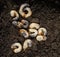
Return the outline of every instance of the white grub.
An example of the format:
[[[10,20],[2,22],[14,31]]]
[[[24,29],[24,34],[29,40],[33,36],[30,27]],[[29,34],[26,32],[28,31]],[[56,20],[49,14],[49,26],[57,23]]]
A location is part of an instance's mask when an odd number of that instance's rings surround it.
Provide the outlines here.
[[[36,37],[38,32],[37,31],[36,29],[29,29],[29,35],[32,37]]]
[[[24,38],[28,38],[29,36],[29,32],[28,34],[27,30],[23,29],[20,29],[19,33],[20,31],[20,36],[21,34]]]
[[[22,4],[19,10],[19,12],[21,15],[21,16],[26,18],[32,15],[32,12],[30,8],[26,6],[29,6],[29,4],[25,3],[26,4]],[[22,10],[26,10],[28,13],[27,14]],[[25,7],[26,7],[26,8],[25,9]]]
[[[13,25],[19,27],[17,28],[22,28],[23,24],[20,22],[16,21],[12,21],[12,23]]]
[[[14,53],[18,53],[21,52],[22,48],[22,45],[19,43],[15,43],[11,45],[11,50],[12,48]]]
[[[48,38],[46,36],[38,35],[36,38],[37,41],[44,41]]]
[[[21,27],[27,28],[29,24],[30,23],[26,20],[21,20],[21,23],[24,25]]]
[[[25,50],[28,48],[32,47],[32,40],[28,39],[24,41],[23,48]]]
[[[36,23],[31,23],[29,27],[30,28],[32,28],[39,29],[40,25]]]
[[[39,28],[38,30],[38,34],[42,35],[46,35],[47,33],[47,32],[46,28]]]
[[[10,14],[13,18],[13,20],[17,20],[19,17],[19,13],[18,15],[17,11],[13,10],[11,10]]]

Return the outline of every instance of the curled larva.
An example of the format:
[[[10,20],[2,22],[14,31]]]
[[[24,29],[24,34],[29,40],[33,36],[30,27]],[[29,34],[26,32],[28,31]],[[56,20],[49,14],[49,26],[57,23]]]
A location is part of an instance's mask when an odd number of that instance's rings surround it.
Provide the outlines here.
[[[19,13],[18,15],[17,11],[13,10],[11,10],[10,14],[13,18],[13,20],[17,20],[19,17]]]
[[[20,36],[21,34],[24,38],[28,38],[29,37],[29,33],[24,29],[20,29],[19,33],[20,31]]]
[[[36,38],[37,41],[42,41],[43,40],[43,36],[38,35]]]
[[[21,52],[22,48],[22,45],[19,43],[15,43],[11,45],[11,49],[12,48],[14,53],[18,53]]]
[[[13,25],[19,27],[17,28],[21,28],[23,24],[21,22],[13,21],[12,23]]]
[[[32,40],[28,39],[24,41],[23,48],[25,50],[28,48],[32,47]]]
[[[38,35],[36,38],[37,41],[44,41],[48,38],[46,36]]]
[[[47,33],[47,32],[46,28],[39,28],[38,30],[38,34],[42,35],[46,35]]]
[[[29,35],[32,37],[36,37],[38,32],[37,31],[36,29],[29,29]]]
[[[29,27],[30,28],[32,28],[39,29],[40,25],[36,23],[31,23]]]
[[[27,28],[29,24],[30,23],[26,20],[21,20],[22,25],[23,23],[22,27]]]
[[[21,15],[21,16],[26,18],[32,15],[32,12],[30,8],[26,6],[30,6],[29,5],[25,3],[26,4],[22,4],[19,10],[19,12]],[[26,14],[23,10],[27,11],[27,12]],[[26,7],[26,8],[25,9],[25,7]]]

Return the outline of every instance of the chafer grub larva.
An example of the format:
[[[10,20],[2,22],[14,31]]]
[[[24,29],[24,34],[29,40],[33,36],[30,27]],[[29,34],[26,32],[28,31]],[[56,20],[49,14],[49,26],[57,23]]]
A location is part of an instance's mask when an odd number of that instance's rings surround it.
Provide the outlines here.
[[[11,23],[19,28],[21,28],[23,24],[20,22],[14,21]]]
[[[21,23],[24,25],[21,27],[27,28],[29,24],[30,23],[26,20],[21,20]]]
[[[37,41],[44,41],[48,38],[46,36],[38,35],[36,38]]]
[[[15,43],[11,45],[12,50],[13,48],[14,53],[18,53],[21,52],[22,48],[22,45],[19,43]]]
[[[29,29],[29,35],[32,37],[36,37],[38,32],[37,31],[36,29]]]
[[[28,34],[27,30],[23,29],[20,29],[19,33],[20,31],[20,35],[21,35],[26,38],[30,37],[29,36],[29,32]]]
[[[42,35],[46,35],[47,33],[47,32],[46,28],[39,28],[38,30],[38,34]]]
[[[20,15],[16,12],[18,11],[12,10],[11,10],[10,14],[13,18],[13,20],[18,20],[19,16]]]
[[[32,47],[32,40],[28,39],[24,41],[23,48],[25,50],[30,47]]]
[[[39,29],[40,25],[36,23],[31,23],[29,27],[30,28],[32,28]]]
[[[37,42],[38,41],[42,41],[43,40],[43,36],[39,35],[36,37]]]
[[[23,17],[27,18],[28,17],[32,15],[32,12],[30,8],[26,6],[29,6],[29,4],[25,3],[26,4],[22,4],[19,10],[19,12],[22,16]],[[27,11],[27,12],[26,14],[23,10]],[[26,8],[25,9],[25,7],[26,7]]]

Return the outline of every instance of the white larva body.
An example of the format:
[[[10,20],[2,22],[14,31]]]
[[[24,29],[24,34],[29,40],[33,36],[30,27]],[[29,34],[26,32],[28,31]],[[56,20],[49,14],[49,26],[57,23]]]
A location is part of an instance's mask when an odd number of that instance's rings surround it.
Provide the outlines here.
[[[21,34],[24,38],[28,38],[29,37],[29,33],[24,29],[20,29],[19,33],[20,31],[20,36]]]
[[[13,20],[18,20],[19,16],[20,15],[16,12],[18,11],[12,10],[11,10],[10,14],[13,18],[14,16]]]
[[[47,32],[46,28],[39,28],[38,30],[38,34],[42,35],[40,34],[45,35],[47,34]]]
[[[36,38],[37,41],[44,41],[48,38],[46,36],[38,35]]]
[[[25,51],[28,47],[32,47],[32,40],[28,39],[24,41],[23,48]]]
[[[23,25],[22,26],[23,28],[27,28],[29,24],[30,23],[26,20],[21,20],[21,22]]]
[[[36,29],[29,29],[29,35],[32,37],[36,37],[38,32],[37,31]]]
[[[43,40],[43,36],[39,35],[36,37],[37,42],[38,41],[42,41]]]
[[[26,18],[32,15],[32,12],[30,8],[25,8],[25,10],[29,11],[27,12],[29,13],[25,14],[25,18]]]
[[[22,45],[19,43],[15,43],[11,45],[12,50],[13,48],[14,53],[18,53],[21,52],[22,48]]]
[[[29,5],[25,3],[26,4],[22,4],[19,10],[19,12],[21,15],[21,16],[26,18],[30,16],[31,16],[32,13],[30,8],[25,6],[29,6]],[[23,10],[23,9],[27,11],[28,11],[27,15]],[[26,8],[25,9],[25,7],[26,7]]]
[[[33,29],[31,28],[39,29],[40,25],[36,23],[31,23],[29,27],[29,28]]]

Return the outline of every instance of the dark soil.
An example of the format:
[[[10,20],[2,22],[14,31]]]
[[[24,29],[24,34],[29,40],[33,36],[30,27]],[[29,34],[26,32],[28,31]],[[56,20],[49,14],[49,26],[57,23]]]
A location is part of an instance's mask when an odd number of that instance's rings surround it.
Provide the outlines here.
[[[42,1],[36,0],[0,0],[0,57],[60,57],[60,2],[56,0],[43,0],[45,1],[41,0]],[[23,51],[17,54],[13,53],[13,52],[10,47],[11,47],[12,44],[16,42],[20,42],[22,45],[25,39],[23,37],[19,36],[18,29],[19,28],[14,27],[12,24],[12,19],[9,13],[10,13],[11,10],[14,9],[18,11],[20,6],[22,5],[20,4],[26,3],[30,4],[30,6],[32,10],[33,13],[32,16],[27,19],[29,22],[36,22],[40,24],[42,26],[40,27],[45,27],[47,30],[48,31],[47,36],[47,40],[43,42],[38,42],[34,39],[32,39],[34,43],[34,46],[32,48],[28,49],[25,51],[21,50]],[[19,19],[24,19],[21,17],[21,15]]]

